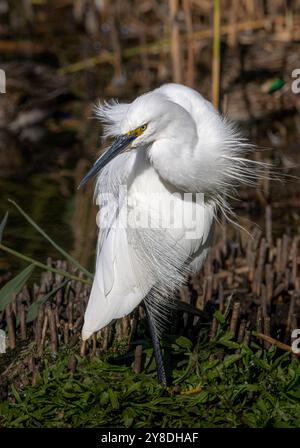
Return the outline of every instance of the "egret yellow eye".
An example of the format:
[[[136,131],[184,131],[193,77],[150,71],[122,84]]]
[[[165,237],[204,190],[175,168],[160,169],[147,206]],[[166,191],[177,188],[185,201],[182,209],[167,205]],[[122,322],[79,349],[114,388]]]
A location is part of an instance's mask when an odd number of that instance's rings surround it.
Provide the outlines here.
[[[130,131],[126,134],[128,135],[132,135],[139,136],[147,129],[147,124],[145,124],[141,126],[132,131]]]

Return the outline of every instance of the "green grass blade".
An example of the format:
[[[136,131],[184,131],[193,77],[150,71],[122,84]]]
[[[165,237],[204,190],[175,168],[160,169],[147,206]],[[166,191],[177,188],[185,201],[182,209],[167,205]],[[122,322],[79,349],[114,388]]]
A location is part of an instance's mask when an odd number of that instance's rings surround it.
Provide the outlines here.
[[[0,312],[12,301],[14,295],[19,293],[24,286],[31,275],[35,267],[34,264],[28,266],[15,277],[7,282],[0,290]]]
[[[2,241],[4,229],[6,225],[8,217],[8,213],[7,211],[0,225],[0,242]]]
[[[92,283],[90,279],[86,279],[73,275],[66,271],[59,269],[53,268],[38,261],[34,259],[20,253],[0,243],[0,249],[23,260],[31,263],[40,268],[44,270],[49,271],[67,278],[78,281],[82,283],[91,285]]]
[[[81,271],[86,274],[89,278],[93,278],[93,274],[90,272],[85,268],[73,257],[69,254],[50,237],[45,232],[18,204],[12,200],[8,199],[9,202],[14,205],[17,209],[22,215],[40,234],[60,253],[73,264]]]
[[[36,319],[36,318],[38,314],[38,310],[39,306],[43,304],[53,296],[61,289],[71,280],[67,279],[62,283],[47,294],[41,298],[32,303],[28,310],[26,322],[29,323]]]

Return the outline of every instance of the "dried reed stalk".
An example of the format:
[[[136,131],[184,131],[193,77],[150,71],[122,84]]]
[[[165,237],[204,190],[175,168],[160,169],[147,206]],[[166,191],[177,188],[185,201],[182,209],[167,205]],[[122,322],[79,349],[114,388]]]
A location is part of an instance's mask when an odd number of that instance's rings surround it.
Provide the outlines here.
[[[194,59],[194,44],[193,27],[191,7],[191,0],[183,0],[183,9],[185,17],[186,26],[187,32],[187,67],[186,72],[185,83],[187,86],[194,87],[195,62]]]
[[[214,11],[213,30],[214,34],[213,41],[213,51],[212,72],[212,101],[216,109],[219,109],[220,99],[220,0],[214,0]]]
[[[178,20],[179,0],[169,0],[170,17],[171,27],[171,49],[172,65],[173,81],[176,83],[182,83],[182,61],[183,61],[181,52],[180,33]]]

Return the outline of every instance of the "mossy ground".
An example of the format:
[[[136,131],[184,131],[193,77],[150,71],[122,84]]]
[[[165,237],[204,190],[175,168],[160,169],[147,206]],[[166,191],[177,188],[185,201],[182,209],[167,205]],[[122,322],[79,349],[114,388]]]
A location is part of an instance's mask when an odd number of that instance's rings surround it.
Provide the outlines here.
[[[145,372],[138,374],[133,373],[132,365],[120,365],[120,359],[115,359],[110,362],[99,357],[83,358],[69,350],[60,352],[54,361],[50,355],[44,357],[36,386],[28,385],[20,389],[11,385],[9,399],[0,403],[0,426],[9,427],[164,427],[170,428],[183,427],[300,427],[300,361],[289,353],[281,353],[274,347],[266,349],[253,342],[248,346],[236,343],[230,333],[222,330],[214,340],[209,342],[207,335],[203,335],[195,346],[185,337],[174,338],[171,346],[172,372],[172,382],[168,389],[157,386],[156,376],[151,348],[145,349]],[[70,371],[70,355],[76,360],[76,370]]]

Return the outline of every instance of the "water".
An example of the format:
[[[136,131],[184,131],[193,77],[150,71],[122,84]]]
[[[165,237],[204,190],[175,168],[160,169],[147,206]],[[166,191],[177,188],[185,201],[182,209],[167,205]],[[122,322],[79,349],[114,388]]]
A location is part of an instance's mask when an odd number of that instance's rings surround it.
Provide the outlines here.
[[[96,210],[92,198],[92,184],[82,191],[77,192],[76,186],[89,165],[86,159],[79,158],[69,163],[62,169],[59,163],[51,163],[47,169],[47,158],[53,154],[53,148],[49,147],[44,152],[44,164],[40,164],[41,170],[33,164],[23,167],[28,170],[28,175],[17,175],[5,177],[0,177],[1,198],[0,203],[0,214],[2,218],[7,210],[9,214],[8,222],[4,231],[3,244],[23,254],[45,263],[48,257],[58,259],[62,256],[32,227],[7,199],[11,199],[21,206],[32,219],[55,241],[67,251],[73,255],[89,269],[93,269],[93,264],[95,252],[96,230],[95,215]],[[1,250],[0,255],[0,275],[9,271],[14,275],[28,264],[24,261]],[[71,154],[75,149],[71,144],[67,151]]]
[[[44,238],[30,225],[24,219],[16,209],[4,199],[10,198],[22,206],[26,211],[57,243],[62,245],[68,251],[72,249],[73,241],[73,237],[69,222],[73,207],[74,199],[61,196],[59,189],[59,184],[53,180],[49,174],[45,173],[31,175],[28,180],[16,181],[1,179],[0,184],[1,191],[5,192],[0,203],[0,210],[2,217],[7,209],[9,213],[8,223],[5,230],[3,242],[10,247],[14,248],[27,255],[44,261],[46,256],[57,257],[57,255],[50,245],[45,242]],[[4,255],[2,251],[0,254],[0,268],[14,270],[18,269],[23,263],[14,257],[8,255]]]

